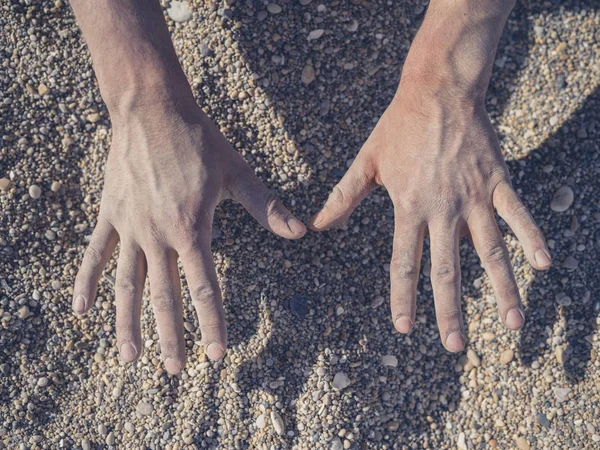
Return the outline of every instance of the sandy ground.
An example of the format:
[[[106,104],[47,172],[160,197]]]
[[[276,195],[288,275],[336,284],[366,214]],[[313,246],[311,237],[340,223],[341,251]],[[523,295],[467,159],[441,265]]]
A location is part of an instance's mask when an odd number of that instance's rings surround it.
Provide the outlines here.
[[[142,321],[146,354],[135,366],[120,366],[115,345],[114,259],[108,264],[93,311],[83,320],[70,314],[71,285],[98,211],[104,165],[110,142],[110,121],[99,94],[87,51],[67,3],[7,0],[0,5],[0,448],[20,449],[51,448],[250,448],[269,449],[416,448],[600,449],[600,340],[598,332],[600,301],[600,4],[596,1],[518,1],[502,39],[487,100],[515,185],[550,243],[555,264],[548,273],[538,273],[528,265],[512,232],[502,223],[526,307],[527,325],[517,334],[501,327],[489,281],[468,241],[462,245],[463,309],[469,327],[467,353],[453,355],[442,349],[435,323],[426,246],[419,290],[417,327],[409,337],[393,331],[388,305],[393,206],[382,189],[371,195],[342,228],[290,243],[267,233],[238,204],[223,203],[216,212],[213,247],[229,322],[230,349],[222,363],[207,362],[195,330],[196,319],[184,284],[188,365],[182,375],[170,378],[161,368],[154,323],[146,297]],[[199,103],[263,179],[300,218],[310,218],[348,166],[393,95],[408,48],[427,5],[425,1],[278,1],[279,9],[257,0],[230,0],[224,3],[191,2],[192,19],[168,26]],[[550,207],[557,190],[573,192],[573,201],[565,212]],[[332,386],[344,376],[351,383],[340,391]],[[308,41],[310,31],[324,29],[322,37]]]

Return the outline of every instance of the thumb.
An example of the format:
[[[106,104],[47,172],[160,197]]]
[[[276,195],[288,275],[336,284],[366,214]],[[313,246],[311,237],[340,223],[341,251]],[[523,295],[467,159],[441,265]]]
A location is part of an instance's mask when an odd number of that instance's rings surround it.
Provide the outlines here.
[[[322,209],[313,217],[310,223],[310,228],[316,231],[321,231],[333,226],[338,225],[348,218],[359,203],[371,192],[378,186],[374,178],[366,168],[364,161],[359,155],[338,184],[334,187]]]
[[[286,208],[275,194],[264,185],[247,163],[244,160],[235,172],[235,177],[230,182],[231,188],[229,190],[233,199],[240,202],[245,208],[263,227],[277,235],[287,239],[300,239],[306,232],[306,227],[301,221],[294,217],[290,211]]]

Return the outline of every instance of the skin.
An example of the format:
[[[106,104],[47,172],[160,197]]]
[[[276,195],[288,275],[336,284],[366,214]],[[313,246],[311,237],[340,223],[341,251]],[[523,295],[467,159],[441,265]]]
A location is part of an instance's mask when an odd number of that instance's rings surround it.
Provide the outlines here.
[[[470,236],[494,289],[501,319],[506,327],[512,330],[521,329],[525,319],[508,252],[495,220],[494,209],[512,228],[522,245],[526,256],[535,269],[546,270],[551,265],[550,254],[540,230],[512,187],[496,136],[484,106],[484,99],[499,38],[513,2],[501,0],[432,0],[423,24],[413,43],[405,64],[397,93],[345,175],[333,190],[324,206],[311,220],[310,227],[319,232],[345,221],[357,205],[376,187],[384,186],[393,200],[395,219],[393,253],[390,266],[392,318],[397,331],[409,333],[415,324],[416,294],[424,235],[429,234],[431,246],[431,280],[434,293],[436,315],[442,343],[451,352],[462,351],[466,342],[461,310],[459,244],[460,236]]]
[[[102,95],[108,107],[113,127],[113,138],[106,166],[104,186],[97,224],[75,280],[73,306],[75,313],[84,315],[93,304],[99,279],[106,264],[120,241],[115,290],[116,296],[116,331],[121,360],[131,363],[140,356],[142,349],[140,322],[142,296],[146,275],[150,278],[151,303],[156,320],[165,368],[173,375],[183,369],[186,359],[180,282],[177,261],[181,260],[197,315],[207,356],[212,359],[222,359],[228,343],[221,294],[211,253],[211,231],[215,207],[224,199],[236,199],[267,229],[284,238],[297,239],[305,234],[306,229],[259,180],[240,154],[235,151],[212,122],[197,105],[175,55],[159,3],[140,0],[73,0],[72,4],[93,57]]]
[[[150,279],[151,301],[156,318],[165,366],[170,373],[178,373],[185,365],[181,295],[176,259],[181,259],[196,310],[207,355],[214,360],[222,357],[227,345],[221,295],[210,250],[210,238],[214,208],[223,199],[236,198],[264,227],[287,239],[301,238],[307,230],[260,181],[196,103],[179,64],[159,4],[141,0],[71,0],[73,8],[90,49],[101,90],[113,123],[113,141],[107,163],[104,188],[98,222],[75,282],[73,308],[78,315],[87,312],[93,303],[100,275],[117,244],[121,242],[116,281],[117,337],[121,358],[128,363],[138,358],[142,350],[140,326],[141,296],[147,273]],[[407,58],[398,92],[345,176],[335,188],[321,211],[311,221],[311,228],[320,232],[345,220],[365,196],[378,186],[385,186],[394,203],[396,226],[391,271],[391,314],[398,331],[408,333],[415,323],[416,293],[423,238],[429,232],[432,252],[432,281],[442,342],[449,351],[460,351],[466,343],[460,305],[460,267],[458,245],[460,235],[470,235],[492,281],[503,321],[509,329],[520,329],[525,319],[505,244],[495,222],[494,207],[514,230],[534,268],[548,269],[551,259],[542,234],[510,185],[509,176],[483,102],[500,33],[513,3],[505,0],[432,0],[423,24]]]

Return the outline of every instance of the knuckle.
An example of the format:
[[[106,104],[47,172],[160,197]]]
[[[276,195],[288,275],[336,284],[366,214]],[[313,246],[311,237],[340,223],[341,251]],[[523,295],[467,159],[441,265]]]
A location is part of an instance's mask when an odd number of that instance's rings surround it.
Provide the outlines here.
[[[115,285],[115,290],[118,298],[131,298],[135,296],[137,292],[137,288],[134,280],[128,278],[122,279],[117,278]]]
[[[437,314],[439,321],[447,326],[451,326],[455,328],[460,325],[462,318],[460,310],[452,307],[450,308],[446,307],[446,308],[442,307]]]
[[[446,263],[442,263],[434,266],[431,273],[432,278],[438,282],[444,284],[457,284],[460,280],[460,271],[452,264]]]
[[[98,265],[102,262],[103,256],[101,252],[97,249],[95,245],[91,243],[87,248],[84,255],[84,260],[90,264],[95,266]]]
[[[405,257],[399,256],[393,256],[390,265],[391,271],[396,278],[400,280],[404,280],[411,281],[418,277],[419,269],[415,263],[411,261],[407,261]]]
[[[154,310],[159,313],[166,312],[170,312],[174,311],[176,302],[174,296],[169,293],[161,292],[151,296],[151,300]]]
[[[199,308],[212,304],[219,296],[220,291],[217,282],[207,282],[202,284],[193,286],[190,289],[190,293],[192,297],[193,303]]]
[[[508,254],[507,250],[503,244],[499,243],[496,243],[489,247],[483,256],[483,262],[486,264],[500,264],[508,262]]]

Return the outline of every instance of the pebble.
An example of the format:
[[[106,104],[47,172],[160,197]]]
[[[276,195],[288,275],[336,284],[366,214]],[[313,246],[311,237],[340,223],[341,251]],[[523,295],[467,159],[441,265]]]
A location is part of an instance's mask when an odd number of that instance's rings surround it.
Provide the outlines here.
[[[343,372],[339,372],[335,374],[332,384],[333,388],[337,390],[342,390],[349,386],[350,384],[350,380],[347,375]]]
[[[551,423],[549,419],[546,416],[546,415],[540,412],[541,413],[538,413],[536,417],[538,422],[547,429],[548,429],[551,427]]]
[[[192,18],[192,12],[187,1],[182,1],[172,0],[170,6],[167,10],[167,14],[173,21],[178,22],[186,22]]]
[[[468,360],[474,367],[478,367],[481,365],[481,361],[479,356],[471,349],[469,349],[466,354]]]
[[[81,444],[82,450],[91,450],[91,444],[89,440],[84,438],[83,440],[82,438]]]
[[[114,433],[112,432],[110,432],[106,437],[106,441],[105,439],[106,444],[110,446],[114,446],[116,442]]]
[[[502,353],[500,357],[500,362],[502,365],[506,365],[510,363],[513,360],[514,356],[514,351],[511,349],[507,349],[502,352]]]
[[[258,429],[264,429],[266,425],[266,417],[264,414],[260,414],[257,418],[255,424]]]
[[[567,398],[572,389],[568,388],[564,388],[556,387],[555,386],[554,391],[556,398],[559,402],[564,402]]]
[[[309,64],[307,64],[302,71],[301,78],[302,82],[307,85],[311,83],[315,80],[316,76],[315,71],[313,66]]]
[[[570,270],[574,270],[578,268],[579,264],[579,262],[572,256],[567,256],[563,262],[562,267]]]
[[[272,14],[278,14],[282,12],[282,8],[280,5],[273,3],[269,3],[267,6],[267,11]]]
[[[62,185],[60,182],[56,181],[53,181],[51,185],[51,191],[56,193],[57,192],[59,191]]]
[[[521,450],[530,450],[530,445],[527,439],[526,439],[522,437],[517,437],[516,440],[517,447]]]
[[[0,191],[5,192],[11,187],[11,182],[9,179],[5,178],[0,178]]]
[[[316,40],[323,36],[325,30],[323,29],[318,29],[310,31],[307,37],[307,40],[310,41]]]
[[[457,442],[457,447],[461,450],[467,450],[467,447],[465,439],[465,433],[463,433],[461,432],[458,437]]]
[[[151,414],[153,411],[153,405],[150,403],[144,401],[140,401],[138,404],[136,409],[139,414],[143,416],[147,416]]]
[[[563,186],[555,192],[550,204],[551,209],[555,212],[563,212],[567,211],[572,204],[574,200],[574,192],[570,186]]]
[[[28,306],[26,304],[19,309],[18,314],[19,318],[23,320],[29,317],[30,315],[30,310]]]
[[[270,416],[274,429],[277,434],[281,436],[284,435],[285,431],[284,422],[282,418],[279,413],[275,411],[271,411]]]
[[[47,95],[50,91],[49,87],[43,83],[39,85],[37,91],[38,89],[38,93],[40,96],[44,96]]]
[[[398,358],[393,355],[386,355],[382,357],[381,361],[382,365],[389,367],[397,367],[398,365]]]
[[[101,115],[98,113],[91,113],[86,116],[86,120],[91,123],[95,123],[99,121],[101,119]]]
[[[307,304],[307,298],[299,294],[295,294],[297,295],[292,296],[290,300],[290,309],[293,314],[300,320],[304,319],[307,315],[309,311]]]
[[[33,184],[35,185],[31,185],[28,190],[29,196],[33,199],[39,199],[41,196],[42,192],[41,188],[37,185]]]

